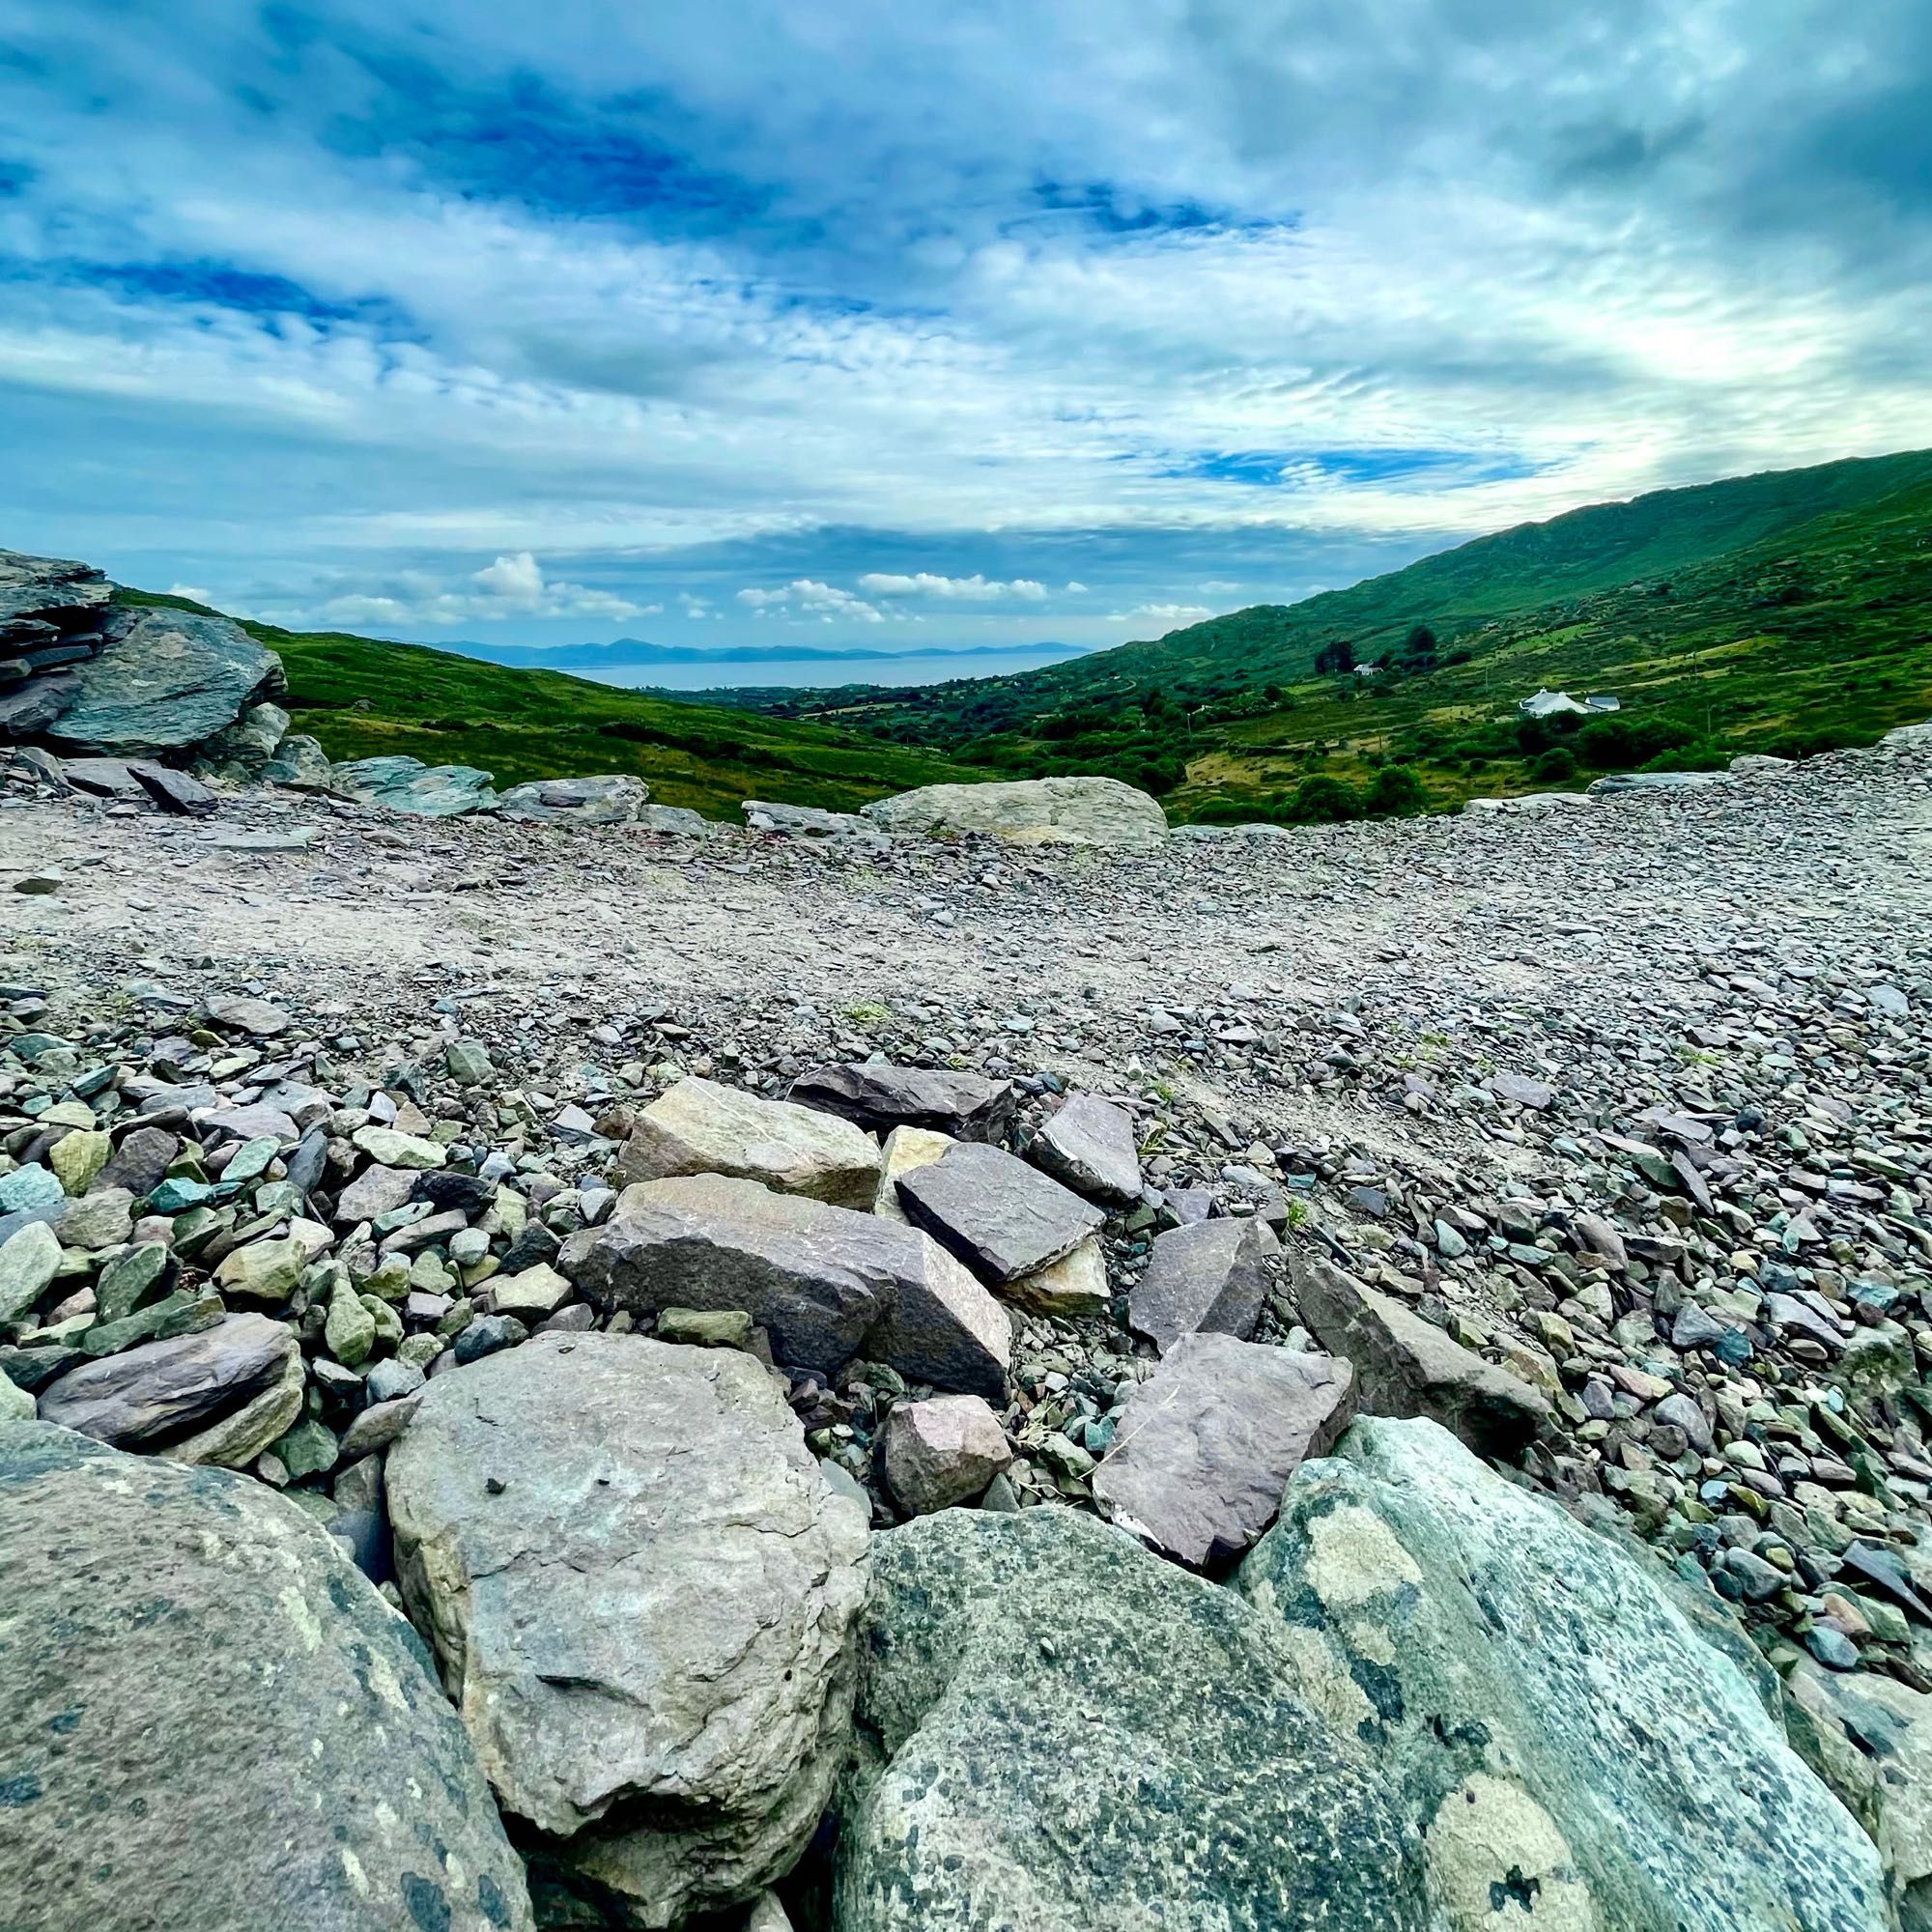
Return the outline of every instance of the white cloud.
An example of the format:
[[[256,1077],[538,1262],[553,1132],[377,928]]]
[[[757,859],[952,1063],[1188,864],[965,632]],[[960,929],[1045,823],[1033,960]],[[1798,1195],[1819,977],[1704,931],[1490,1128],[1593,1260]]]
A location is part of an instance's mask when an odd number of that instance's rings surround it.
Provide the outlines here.
[[[848,590],[815,580],[800,579],[773,589],[747,587],[737,593],[738,600],[757,612],[781,608],[801,613],[818,616],[823,621],[845,619],[872,624],[886,621],[881,611]]]
[[[1141,605],[1133,610],[1110,613],[1106,621],[1118,624],[1158,623],[1171,628],[1179,628],[1198,622],[1216,613],[1211,608],[1204,606],[1157,603]]]
[[[475,581],[491,593],[513,603],[534,606],[541,601],[544,591],[543,574],[532,554],[526,550],[515,555],[499,555],[493,564],[475,573]]]
[[[969,577],[954,577],[926,572],[908,575],[867,573],[857,579],[860,588],[873,595],[888,597],[912,596],[980,602],[1012,600],[1040,601],[1047,595],[1044,583],[1030,579],[989,580],[980,573]]]
[[[212,605],[213,601],[212,594],[207,590],[198,586],[176,582],[170,586],[167,594],[206,605]]]

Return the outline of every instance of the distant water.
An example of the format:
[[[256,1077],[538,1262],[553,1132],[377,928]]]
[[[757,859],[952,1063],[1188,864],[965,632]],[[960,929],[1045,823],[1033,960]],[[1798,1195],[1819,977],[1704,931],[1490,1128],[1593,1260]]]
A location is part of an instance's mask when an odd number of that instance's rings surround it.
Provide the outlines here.
[[[1075,649],[1003,652],[910,654],[835,660],[772,660],[747,663],[718,662],[684,664],[673,663],[594,669],[559,661],[556,669],[629,689],[652,688],[681,690],[776,686],[827,689],[849,684],[921,686],[963,678],[993,678],[1035,669],[1085,655]]]

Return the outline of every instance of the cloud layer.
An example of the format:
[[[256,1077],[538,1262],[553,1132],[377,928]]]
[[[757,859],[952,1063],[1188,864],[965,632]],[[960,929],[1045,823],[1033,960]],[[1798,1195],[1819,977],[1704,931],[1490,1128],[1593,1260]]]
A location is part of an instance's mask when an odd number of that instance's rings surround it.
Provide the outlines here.
[[[0,0],[0,544],[83,554],[138,582],[185,582],[278,621],[563,641],[642,628],[672,642],[736,623],[917,641],[1121,640],[1239,603],[1293,598],[1499,524],[1663,484],[1932,440],[1932,12],[1914,0],[1612,0],[1572,11],[1506,0],[970,0],[937,11],[853,0],[728,0],[725,16],[598,0],[254,7],[240,0]]]

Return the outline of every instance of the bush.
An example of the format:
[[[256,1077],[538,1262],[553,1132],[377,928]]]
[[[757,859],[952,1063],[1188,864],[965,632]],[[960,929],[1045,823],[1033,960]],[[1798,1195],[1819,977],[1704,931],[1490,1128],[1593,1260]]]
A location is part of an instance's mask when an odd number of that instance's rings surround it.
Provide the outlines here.
[[[1362,801],[1369,815],[1416,815],[1424,809],[1426,801],[1423,785],[1417,774],[1407,765],[1392,764],[1381,767]]]
[[[1662,752],[1646,761],[1641,768],[1646,771],[1713,771],[1726,768],[1734,754],[1733,748],[1719,742],[1707,740]]]
[[[1626,770],[1640,766],[1661,753],[1694,742],[1698,734],[1690,726],[1668,717],[1628,717],[1621,715],[1588,720],[1576,734],[1576,753],[1585,765],[1597,770]]]
[[[1317,823],[1351,820],[1363,816],[1364,801],[1355,788],[1338,778],[1321,773],[1303,780],[1288,802],[1285,816],[1293,823]]]
[[[1548,784],[1566,783],[1576,779],[1579,770],[1577,758],[1567,747],[1555,747],[1540,755],[1529,767],[1529,777],[1540,783]]]

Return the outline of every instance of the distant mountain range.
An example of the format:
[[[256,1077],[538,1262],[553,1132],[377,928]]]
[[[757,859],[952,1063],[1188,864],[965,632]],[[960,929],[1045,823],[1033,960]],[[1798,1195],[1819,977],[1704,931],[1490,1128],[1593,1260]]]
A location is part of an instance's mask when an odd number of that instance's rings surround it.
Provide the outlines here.
[[[1084,655],[1086,647],[1051,641],[1006,645],[938,645],[913,652],[892,652],[852,647],[723,645],[716,647],[661,644],[635,639],[620,639],[607,643],[545,647],[500,644],[469,640],[440,641],[435,648],[503,667],[583,672],[663,665],[754,664],[811,662],[886,661],[898,657],[964,657],[1035,655],[1046,651]]]

